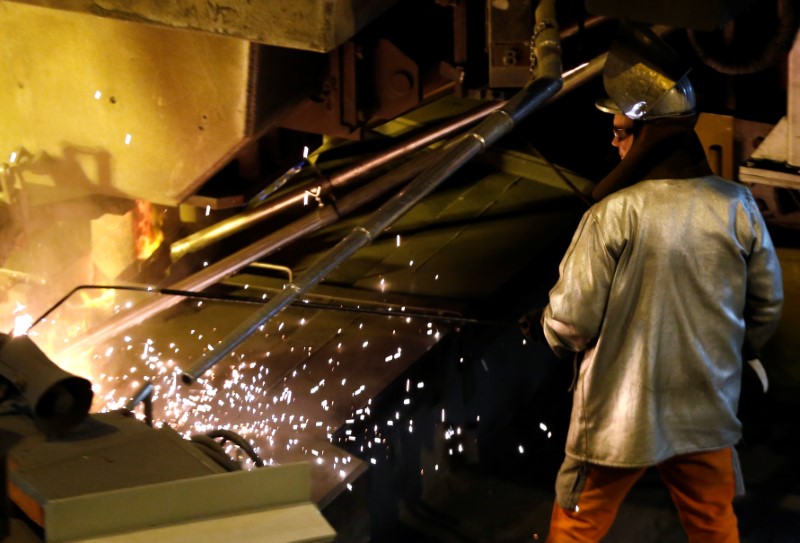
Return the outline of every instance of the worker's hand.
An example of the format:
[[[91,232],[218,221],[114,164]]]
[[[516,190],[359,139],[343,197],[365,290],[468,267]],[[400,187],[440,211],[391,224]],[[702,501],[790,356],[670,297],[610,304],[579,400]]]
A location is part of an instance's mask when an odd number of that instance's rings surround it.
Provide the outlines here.
[[[538,343],[546,344],[546,343],[541,322],[544,308],[539,308],[523,315],[519,318],[518,323],[523,334],[528,340]]]

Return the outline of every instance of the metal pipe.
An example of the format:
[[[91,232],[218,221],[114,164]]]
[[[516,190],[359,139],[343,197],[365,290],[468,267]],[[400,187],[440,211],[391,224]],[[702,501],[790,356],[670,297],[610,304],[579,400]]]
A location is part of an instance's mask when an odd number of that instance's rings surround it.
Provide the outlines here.
[[[531,81],[499,110],[494,112],[470,133],[460,138],[445,150],[442,157],[423,172],[370,217],[366,224],[355,229],[301,275],[297,282],[282,291],[259,311],[247,319],[225,338],[215,350],[205,355],[182,375],[182,380],[189,385],[227,355],[270,319],[297,298],[318,283],[331,271],[360,248],[364,246],[437,187],[456,170],[508,133],[519,122],[554,96],[562,86],[560,40],[555,17],[554,0],[542,0],[537,7],[534,40],[537,55],[537,78]]]
[[[273,232],[269,235],[188,277],[173,284],[170,288],[188,291],[201,291],[255,261],[289,244],[295,240],[336,222],[342,215],[348,214],[396,187],[423,170],[437,158],[437,153],[423,150],[422,154],[364,186],[337,200],[336,206],[328,205],[317,209],[312,213],[284,227]],[[67,355],[103,341],[113,335],[118,334],[169,308],[181,299],[176,297],[155,297],[138,304],[126,313],[118,314],[88,333],[60,354]]]
[[[310,233],[332,224],[341,216],[349,213],[420,172],[433,158],[433,153],[429,152],[414,159],[337,201],[336,206],[338,214],[328,206],[321,208],[235,253],[172,285],[173,288],[189,291],[200,291],[271,253]],[[176,300],[171,297],[152,299],[139,304],[126,314],[114,317],[107,323],[94,330],[69,348],[67,352],[101,341],[113,334],[121,332],[170,307]],[[565,73],[562,88],[551,101],[600,73],[607,55],[605,53]],[[505,102],[491,106],[503,107]],[[299,202],[304,194],[297,194]]]
[[[342,216],[347,214],[373,200],[417,174],[436,158],[434,153],[428,152],[388,173],[367,185],[338,200],[335,205],[327,205],[285,227],[275,231],[262,239],[218,261],[199,272],[170,286],[177,289],[190,290],[202,290],[260,258],[307,234],[332,224]]]
[[[326,181],[315,180],[306,183],[291,193],[258,207],[219,222],[171,244],[170,250],[173,261],[231,235],[303,201],[308,195],[308,190],[319,186],[324,196],[333,187],[345,186],[381,166],[417,149],[427,146],[484,118],[496,110],[504,106],[506,102],[493,102],[468,113],[452,122],[433,129],[362,162],[354,166],[335,173]],[[564,73],[563,77],[563,86],[551,101],[557,100],[601,73],[608,54],[604,53]],[[586,28],[605,22],[605,17],[594,17],[586,21]],[[672,27],[654,26],[654,31],[662,37],[672,31]],[[568,29],[561,33],[561,39],[578,31],[576,26],[574,30]]]
[[[569,26],[560,31],[560,36],[562,40],[576,35],[583,30],[587,30],[604,23],[613,20],[606,16],[597,15],[590,17],[584,21],[582,26],[576,23]]]
[[[414,151],[428,146],[477,122],[502,106],[501,101],[483,105],[451,122],[427,131],[405,142],[401,143],[358,164],[335,173],[330,178],[310,181],[290,193],[226,219],[172,243],[170,247],[171,259],[175,261],[189,253],[199,250],[217,241],[234,234],[300,203],[307,198],[310,190],[319,187],[319,192],[315,193],[315,197],[325,196],[333,188],[347,185],[380,167],[388,164]]]
[[[235,253],[172,285],[175,289],[184,289],[188,291],[199,291],[234,273],[258,259],[285,246],[308,233],[318,230],[335,222],[339,216],[349,213],[361,205],[378,197],[395,186],[418,173],[435,158],[435,153],[427,152],[337,201],[338,215],[327,206],[319,209],[307,216],[274,232],[265,238]],[[123,331],[172,306],[177,300],[176,296],[152,299],[139,304],[126,314],[115,316],[106,323],[90,332],[70,348],[67,352],[100,342],[112,335]],[[602,69],[606,53],[565,74],[563,88],[558,92],[557,96],[599,74]],[[506,104],[501,103],[489,105],[498,108]],[[305,195],[300,192],[298,201]]]
[[[303,308],[393,317],[404,317],[459,325],[472,324],[484,326],[518,326],[517,321],[494,321],[465,317],[458,311],[450,309],[421,306],[413,310],[406,310],[406,306],[395,303],[367,301],[361,300],[355,305],[346,305],[340,302],[316,302],[305,299],[301,302],[294,302],[294,307]],[[211,294],[203,292],[180,290],[172,288],[161,288],[129,285],[121,286],[114,286],[94,284],[88,284],[75,287],[32,324],[31,329],[43,321],[76,293],[85,290],[107,289],[125,291],[158,294],[186,299],[191,298],[204,301],[259,305],[263,306],[267,303],[264,299],[228,294]],[[131,411],[142,399],[153,391],[152,383],[147,383],[130,399],[131,403],[124,408]],[[325,294],[324,299],[341,299]]]
[[[251,209],[260,206],[266,199],[279,190],[287,183],[301,172],[303,168],[309,165],[306,156],[308,147],[305,147],[305,152],[303,158],[300,162],[292,167],[275,181],[262,190],[248,202],[246,208]]]
[[[581,86],[593,78],[602,73],[608,54],[607,52],[601,54],[578,66],[569,70],[563,74],[563,86],[559,91],[550,101],[554,101],[560,98],[564,95]]]
[[[32,284],[40,286],[44,286],[48,283],[45,278],[31,274],[14,270],[4,268],[0,268],[0,276],[4,276],[14,283]]]
[[[152,428],[154,420],[153,413],[153,394],[154,388],[151,383],[144,383],[127,403],[123,409],[123,411],[132,414],[137,405],[142,402],[144,403],[144,419],[146,424]]]

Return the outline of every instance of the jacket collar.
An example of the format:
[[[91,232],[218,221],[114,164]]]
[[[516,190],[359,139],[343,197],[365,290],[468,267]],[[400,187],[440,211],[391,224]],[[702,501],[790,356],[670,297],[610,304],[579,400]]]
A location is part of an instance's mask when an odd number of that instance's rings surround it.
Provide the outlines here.
[[[593,188],[592,197],[598,201],[612,193],[643,180],[650,179],[682,179],[700,177],[713,174],[709,165],[702,145],[694,130],[697,119],[696,115],[678,118],[666,118],[645,122],[637,135],[626,157],[604,178]]]

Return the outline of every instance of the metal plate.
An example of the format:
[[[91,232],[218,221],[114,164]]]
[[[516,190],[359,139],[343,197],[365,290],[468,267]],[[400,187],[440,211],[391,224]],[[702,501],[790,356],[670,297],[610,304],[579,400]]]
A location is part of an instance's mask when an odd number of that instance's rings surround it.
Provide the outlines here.
[[[0,58],[8,73],[0,81],[0,162],[9,161],[15,182],[22,185],[36,184],[79,193],[102,193],[173,205],[182,200],[228,160],[245,138],[251,44],[245,41],[201,33],[157,27],[7,2],[0,3],[0,24],[9,31],[0,44]]]

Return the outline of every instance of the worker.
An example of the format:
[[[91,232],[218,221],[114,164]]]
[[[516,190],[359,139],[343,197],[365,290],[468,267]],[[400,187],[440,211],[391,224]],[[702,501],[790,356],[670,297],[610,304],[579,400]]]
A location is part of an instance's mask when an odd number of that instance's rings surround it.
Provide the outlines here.
[[[523,331],[546,342],[559,357],[583,356],[573,384],[573,404],[566,444],[566,457],[558,473],[548,542],[599,542],[610,528],[622,500],[648,467],[655,466],[675,503],[681,523],[691,543],[739,542],[733,497],[744,490],[735,446],[742,436],[737,412],[744,356],[749,359],[762,347],[777,326],[783,299],[780,267],[769,233],[753,197],[746,187],[713,175],[694,131],[695,99],[688,73],[663,60],[673,51],[650,30],[632,27],[628,36],[612,45],[603,75],[608,98],[597,106],[614,114],[613,141],[623,160],[592,192],[597,202],[584,214],[559,268],[559,279],[549,295],[549,305],[523,319]]]

